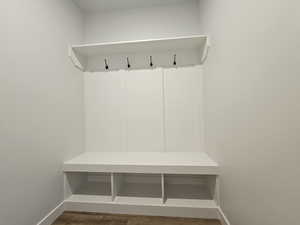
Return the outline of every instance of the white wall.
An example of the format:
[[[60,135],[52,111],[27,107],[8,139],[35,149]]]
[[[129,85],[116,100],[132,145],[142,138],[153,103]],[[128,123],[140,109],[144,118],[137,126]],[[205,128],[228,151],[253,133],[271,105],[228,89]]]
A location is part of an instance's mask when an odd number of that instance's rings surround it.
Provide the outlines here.
[[[212,38],[212,46],[205,69],[206,104],[206,142],[211,155],[220,163],[222,172],[221,181],[221,188],[222,206],[233,225],[268,225],[299,224],[300,185],[299,176],[300,140],[299,136],[300,130],[300,66],[300,26],[299,1],[264,0],[234,1],[200,0],[200,11],[201,21]]]
[[[195,0],[190,0],[182,4],[175,4],[142,8],[138,8],[109,11],[107,12],[91,13],[85,14],[85,43],[94,42],[117,41],[134,40],[138,40],[179,36],[198,34],[199,32],[198,7],[198,2]]]
[[[0,26],[1,30],[0,41],[0,65],[1,70],[0,77],[0,166],[0,225],[33,225],[39,221],[63,200],[63,180],[61,169],[63,160],[81,152],[83,148],[82,107],[82,74],[73,67],[67,56],[67,44],[80,42],[83,28],[80,12],[68,1],[54,0],[50,1],[42,0],[23,1],[11,0],[1,2],[0,13]]]

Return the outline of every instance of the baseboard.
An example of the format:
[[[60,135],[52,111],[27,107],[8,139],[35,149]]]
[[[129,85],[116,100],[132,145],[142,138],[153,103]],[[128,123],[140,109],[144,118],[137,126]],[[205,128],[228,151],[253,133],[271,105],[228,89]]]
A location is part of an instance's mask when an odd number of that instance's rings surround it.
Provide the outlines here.
[[[86,207],[87,208],[80,206],[79,209],[75,206],[71,204],[64,201],[64,202],[61,203],[43,218],[37,225],[51,225],[65,210],[80,211],[104,212],[108,211],[103,208],[98,208],[98,204],[93,205],[94,207],[93,206],[92,208],[90,204],[85,205]],[[229,221],[220,207],[217,208],[218,213],[218,217],[221,222],[222,225],[230,225]],[[111,209],[110,211],[109,209],[109,213],[130,213],[130,209],[129,211],[125,211],[123,212],[122,210],[118,209],[115,211]],[[139,214],[150,215],[149,212],[141,210],[143,211],[139,212],[135,211],[135,214]],[[169,212],[163,212],[164,217],[165,216],[170,216],[174,215],[173,211]],[[184,214],[179,216],[194,217],[195,214],[189,215],[184,213]],[[213,218],[213,211],[211,211],[209,217]],[[199,217],[203,217],[207,218],[207,212],[205,213],[206,215],[202,215]],[[153,213],[156,214],[158,213]]]
[[[226,216],[225,215],[223,211],[220,207],[218,207],[219,215],[219,220],[220,220],[222,225],[230,225],[230,223]]]
[[[44,217],[37,225],[51,225],[64,211],[64,202],[61,202],[60,204]]]
[[[130,204],[112,203],[81,202],[77,202],[65,201],[65,211],[82,212],[104,213],[121,214],[139,215],[154,216],[162,216],[194,218],[213,219],[219,219],[219,212],[217,207],[213,208],[197,208],[187,207],[169,206],[147,205]]]

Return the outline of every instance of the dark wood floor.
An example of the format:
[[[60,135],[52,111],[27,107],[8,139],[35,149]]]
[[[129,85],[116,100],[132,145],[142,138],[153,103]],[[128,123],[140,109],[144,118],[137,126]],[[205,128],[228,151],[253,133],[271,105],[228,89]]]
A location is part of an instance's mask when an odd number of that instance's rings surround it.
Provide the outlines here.
[[[127,215],[105,214],[85,213],[65,212],[59,217],[53,225],[222,225],[218,220],[207,220],[199,219],[183,218],[169,217],[139,216]]]

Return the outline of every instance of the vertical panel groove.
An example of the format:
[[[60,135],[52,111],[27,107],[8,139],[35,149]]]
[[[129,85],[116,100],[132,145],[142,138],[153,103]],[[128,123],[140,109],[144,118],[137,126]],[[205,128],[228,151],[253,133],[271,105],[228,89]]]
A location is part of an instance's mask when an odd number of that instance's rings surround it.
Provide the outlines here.
[[[166,96],[165,93],[166,90],[165,85],[166,85],[165,78],[165,73],[164,75],[165,70],[163,68],[162,71],[162,112],[163,110],[162,115],[163,119],[162,117],[163,134],[163,151],[166,151],[167,150],[166,141],[166,123],[165,116],[166,118],[165,109],[166,106],[165,101],[166,100],[165,97]]]

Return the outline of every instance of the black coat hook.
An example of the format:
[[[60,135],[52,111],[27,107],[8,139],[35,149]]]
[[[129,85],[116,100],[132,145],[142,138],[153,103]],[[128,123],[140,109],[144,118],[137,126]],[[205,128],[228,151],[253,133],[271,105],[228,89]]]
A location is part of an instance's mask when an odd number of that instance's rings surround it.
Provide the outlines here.
[[[176,58],[176,54],[174,54],[174,58],[173,65],[176,66],[177,65]]]
[[[105,61],[105,69],[108,70],[109,68],[107,61],[107,59],[103,60]]]
[[[127,56],[127,67],[130,68],[131,66],[129,62],[129,58]]]
[[[150,67],[153,67],[152,56],[150,56]]]

